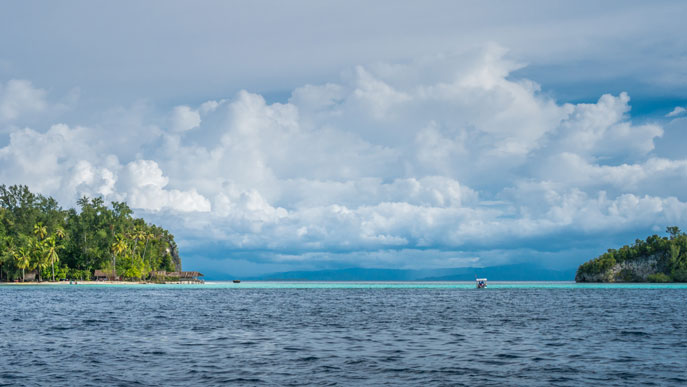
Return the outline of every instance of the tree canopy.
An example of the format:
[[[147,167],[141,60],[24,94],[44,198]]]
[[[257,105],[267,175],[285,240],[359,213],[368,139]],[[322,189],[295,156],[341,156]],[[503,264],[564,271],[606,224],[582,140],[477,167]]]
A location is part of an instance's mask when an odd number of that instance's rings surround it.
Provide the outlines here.
[[[661,237],[657,235],[652,235],[643,240],[637,239],[633,245],[626,245],[618,249],[609,249],[606,253],[583,264],[578,269],[578,274],[598,274],[606,271],[618,264],[625,261],[641,260],[653,257],[658,260],[658,272],[649,276],[649,280],[655,282],[687,282],[687,235],[676,226],[671,226],[666,228],[667,237]],[[632,282],[634,278],[626,278],[627,282]]]
[[[35,273],[38,279],[90,279],[96,270],[102,270],[122,278],[134,280],[147,278],[150,272],[160,270],[181,271],[181,262],[173,235],[163,228],[147,223],[142,219],[133,217],[133,212],[125,202],[112,202],[108,207],[100,197],[93,198],[83,197],[77,201],[78,209],[62,209],[55,199],[30,192],[27,186],[17,185],[8,187],[0,184],[0,280],[7,281],[24,279],[27,271]]]

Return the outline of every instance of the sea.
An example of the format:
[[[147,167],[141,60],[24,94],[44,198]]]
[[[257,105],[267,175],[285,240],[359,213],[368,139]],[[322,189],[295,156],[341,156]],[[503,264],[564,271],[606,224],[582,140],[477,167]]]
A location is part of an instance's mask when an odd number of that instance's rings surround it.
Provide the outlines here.
[[[473,283],[379,283],[243,282],[238,284],[218,282],[201,285],[84,285],[0,286],[0,385],[157,386],[221,385],[270,386],[330,385],[335,386],[412,386],[511,385],[515,386],[644,385],[687,385],[687,285],[664,284],[489,283],[488,289],[475,289]]]

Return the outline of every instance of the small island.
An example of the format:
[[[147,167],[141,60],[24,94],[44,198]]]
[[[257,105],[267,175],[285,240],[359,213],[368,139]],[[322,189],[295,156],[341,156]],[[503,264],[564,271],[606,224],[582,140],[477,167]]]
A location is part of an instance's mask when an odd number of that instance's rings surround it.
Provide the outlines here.
[[[655,235],[650,236],[645,240],[637,239],[632,246],[625,245],[619,249],[610,249],[602,255],[583,264],[578,269],[575,278],[575,282],[687,282],[687,235],[675,226],[667,227],[668,238]]]
[[[199,272],[182,272],[178,249],[173,236],[169,231],[132,216],[133,212],[125,202],[113,202],[107,207],[102,198],[83,197],[77,201],[79,209],[62,209],[55,199],[31,192],[27,186],[0,186],[0,282],[55,281],[77,280],[81,281],[98,280],[102,281],[155,282],[198,282]]]

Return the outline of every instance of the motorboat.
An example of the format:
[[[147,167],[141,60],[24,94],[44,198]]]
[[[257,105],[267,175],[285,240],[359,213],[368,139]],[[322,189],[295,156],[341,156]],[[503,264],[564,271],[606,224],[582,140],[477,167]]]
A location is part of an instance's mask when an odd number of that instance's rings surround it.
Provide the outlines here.
[[[479,289],[483,289],[487,288],[487,279],[485,278],[476,278],[476,288]]]

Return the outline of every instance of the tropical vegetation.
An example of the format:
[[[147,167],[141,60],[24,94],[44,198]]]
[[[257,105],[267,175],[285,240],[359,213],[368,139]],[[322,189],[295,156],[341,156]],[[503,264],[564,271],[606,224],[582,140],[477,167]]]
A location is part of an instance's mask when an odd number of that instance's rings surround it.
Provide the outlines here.
[[[62,209],[54,198],[30,192],[27,186],[17,185],[8,187],[0,184],[0,281],[23,281],[32,272],[39,281],[47,280],[54,281],[69,279],[89,280],[93,277],[95,270],[100,270],[125,280],[147,279],[153,271],[180,271],[181,264],[174,236],[166,230],[133,216],[133,212],[125,202],[112,202],[108,207],[100,197],[93,198],[83,197],[77,201],[78,209]]]
[[[687,235],[676,226],[666,227],[667,236],[661,237],[657,235],[650,236],[644,240],[637,239],[633,245],[626,245],[618,249],[610,249],[604,254],[581,265],[578,269],[578,278],[583,274],[594,275],[606,272],[620,263],[646,260],[651,258],[657,261],[657,272],[648,275],[648,282],[687,282]],[[623,279],[627,282],[638,281],[629,271],[627,276]]]

